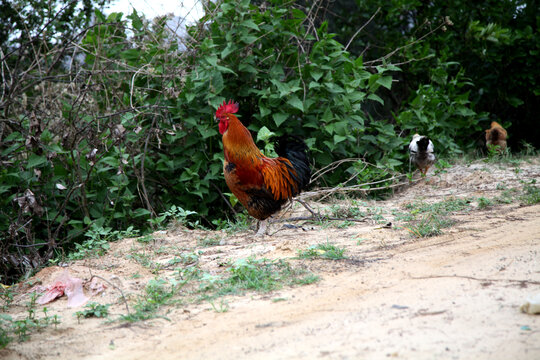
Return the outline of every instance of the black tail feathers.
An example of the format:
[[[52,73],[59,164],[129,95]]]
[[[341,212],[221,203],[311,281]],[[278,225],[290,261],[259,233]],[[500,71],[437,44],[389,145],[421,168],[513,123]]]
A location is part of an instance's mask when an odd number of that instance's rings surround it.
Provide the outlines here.
[[[305,188],[309,184],[311,173],[308,156],[308,148],[304,141],[299,137],[291,135],[283,135],[277,139],[275,149],[276,153],[281,157],[283,157],[289,160],[295,169],[297,175],[295,178],[299,185],[299,191]]]
[[[429,140],[427,137],[423,136],[417,141],[418,151],[421,152],[425,152],[427,149],[429,144]]]

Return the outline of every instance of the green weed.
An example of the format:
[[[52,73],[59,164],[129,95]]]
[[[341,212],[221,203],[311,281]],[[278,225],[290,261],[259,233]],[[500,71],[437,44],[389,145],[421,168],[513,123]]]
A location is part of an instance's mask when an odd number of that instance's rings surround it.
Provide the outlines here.
[[[3,311],[7,311],[8,307],[9,308],[13,301],[15,295],[15,291],[10,287],[8,286],[4,287],[4,286],[0,284],[0,300],[2,304],[0,308]]]
[[[409,216],[403,215],[400,218],[406,221],[404,228],[410,231],[413,236],[417,238],[436,236],[442,234],[442,229],[453,225],[456,222],[447,216],[453,213],[469,210],[471,199],[450,199],[437,203],[428,203],[420,202],[406,205],[405,208],[409,210]]]
[[[513,188],[511,189],[507,189],[502,192],[499,196],[494,199],[496,203],[505,204],[510,204],[514,202],[519,191],[518,189]]]
[[[250,217],[245,210],[244,212],[236,214],[236,221],[231,221],[228,219],[225,220],[221,219],[216,219],[211,222],[216,228],[216,230],[224,230],[227,234],[231,234],[248,230],[252,222]]]
[[[312,259],[319,258],[333,260],[339,260],[345,258],[344,254],[345,250],[344,248],[340,248],[332,244],[328,243],[311,245],[308,249],[298,251],[297,257],[303,259]]]
[[[184,284],[175,281],[171,282],[158,278],[149,281],[145,289],[145,295],[139,297],[137,302],[133,307],[135,312],[128,314],[121,315],[121,319],[131,322],[142,321],[164,316],[158,315],[158,310],[165,305],[171,304],[173,303],[172,298],[180,289]]]
[[[454,220],[440,216],[436,216],[431,214],[421,218],[420,220],[412,223],[407,227],[404,228],[408,229],[414,237],[419,238],[430,237],[440,235],[442,234],[442,229],[448,227],[452,226],[455,222]]]
[[[445,170],[449,168],[452,166],[449,162],[444,159],[438,159],[436,163],[434,165],[436,169],[435,172],[435,174],[440,174],[448,172]],[[409,179],[412,180],[412,179],[413,178]]]
[[[81,244],[75,243],[75,250],[67,256],[69,260],[79,260],[88,257],[95,257],[103,255],[109,250],[110,246],[109,242],[118,240],[124,238],[137,236],[139,232],[131,226],[126,229],[121,231],[117,230],[113,230],[109,227],[104,228],[93,223],[89,230],[84,234],[88,239]]]
[[[352,240],[355,240],[356,244],[356,245],[360,245],[363,244],[364,241],[368,239],[365,238],[357,237]]]
[[[489,207],[493,205],[494,204],[493,201],[487,198],[483,197],[480,197],[477,199],[478,203],[478,209],[484,209]]]
[[[197,242],[198,246],[203,247],[209,247],[218,246],[221,242],[221,237],[217,235],[210,237],[199,238]]]
[[[510,154],[508,148],[501,150],[499,146],[490,144],[491,145],[487,145],[487,152],[488,150],[487,157],[487,161],[491,162],[500,160],[502,158],[508,158]]]
[[[147,244],[155,240],[151,234],[148,234],[137,238],[136,241],[140,243]]]
[[[366,213],[362,211],[359,207],[353,205],[341,206],[336,204],[331,206],[329,210],[329,214],[331,217],[344,219],[351,218],[361,218],[366,216]]]
[[[214,301],[210,300],[209,301],[209,302],[214,310],[216,312],[221,313],[228,312],[229,308],[229,306],[227,302],[222,299],[221,299],[219,303],[219,304],[216,305]]]
[[[183,209],[181,206],[172,205],[167,211],[163,212],[158,216],[152,219],[148,219],[148,221],[154,228],[161,229],[165,227],[167,220],[171,220],[182,225],[186,225],[192,228],[200,227],[198,220],[194,221],[189,221],[188,218],[191,215],[197,215],[197,212]]]
[[[149,269],[154,273],[160,270],[161,269],[161,265],[153,261],[147,253],[143,252],[133,252],[131,253],[126,255],[126,258],[129,259],[133,260],[142,266]]]
[[[60,321],[60,317],[57,315],[49,316],[47,307],[42,308],[43,316],[39,317],[36,312],[36,303],[37,295],[36,293],[32,293],[29,300],[26,305],[27,314],[25,318],[17,320],[13,319],[9,314],[0,314],[0,349],[8,345],[16,337],[20,342],[28,340],[31,334],[52,325],[56,328]]]
[[[206,273],[200,275],[197,293],[201,295],[200,299],[210,300],[219,297],[227,295],[237,295],[248,291],[267,292],[280,289],[284,286],[303,285],[310,284],[319,280],[319,277],[301,268],[296,268],[286,261],[282,259],[276,260],[247,258],[239,260],[229,266],[223,275],[219,276]]]
[[[532,184],[526,184],[523,189],[523,193],[520,197],[520,201],[524,204],[529,205],[533,205],[539,203],[540,203],[540,188],[534,185],[534,181],[530,183]]]
[[[79,324],[81,318],[91,318],[89,317],[106,318],[109,314],[108,309],[110,304],[104,305],[92,302],[85,305],[86,310],[80,311],[75,312],[74,314],[77,318]]]

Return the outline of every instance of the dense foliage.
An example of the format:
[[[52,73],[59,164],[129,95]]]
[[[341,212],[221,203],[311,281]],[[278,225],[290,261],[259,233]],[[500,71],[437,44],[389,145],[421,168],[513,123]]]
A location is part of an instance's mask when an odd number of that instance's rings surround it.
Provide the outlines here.
[[[207,2],[206,15],[179,37],[170,30],[169,16],[148,21],[135,12],[126,16],[95,11],[94,24],[81,31],[59,26],[49,30],[70,32],[69,41],[50,41],[42,30],[27,33],[31,46],[24,42],[3,58],[2,82],[18,86],[3,86],[0,126],[0,257],[0,276],[10,279],[59,255],[63,250],[103,248],[105,241],[153,226],[158,226],[169,217],[181,218],[190,226],[216,227],[238,210],[223,180],[221,140],[214,117],[216,107],[227,98],[240,102],[240,118],[256,137],[259,147],[271,152],[271,136],[292,133],[303,137],[310,148],[313,168],[320,169],[342,159],[363,159],[348,161],[319,177],[313,186],[336,186],[348,179],[359,184],[373,180],[387,181],[392,175],[408,168],[406,146],[413,131],[431,135],[440,154],[455,154],[475,145],[470,140],[482,129],[478,122],[488,117],[476,113],[469,97],[474,85],[459,63],[443,56],[424,73],[426,79],[404,84],[409,75],[383,57],[366,62],[362,56],[353,55],[328,30],[328,24],[318,18],[319,1],[310,7],[279,0],[257,5],[248,0]],[[46,29],[57,22],[35,23],[35,27]],[[398,102],[389,100],[394,92],[403,98]],[[14,64],[27,63],[25,70]],[[358,49],[359,44],[351,43],[351,49]],[[441,18],[439,28],[448,22]]]
[[[431,82],[429,76],[439,69],[441,64],[452,62],[456,64],[447,73],[454,75],[458,73],[470,79],[470,99],[478,113],[488,113],[480,123],[484,129],[490,121],[497,121],[509,128],[509,145],[517,151],[525,141],[539,148],[540,144],[540,128],[536,125],[540,111],[540,68],[538,64],[540,57],[540,3],[536,0],[490,0],[476,1],[454,0],[443,2],[430,2],[414,0],[394,0],[385,2],[337,0],[331,10],[319,13],[319,21],[328,20],[332,32],[338,34],[338,40],[346,44],[361,26],[373,18],[353,40],[349,48],[352,54],[363,55],[366,63],[375,63],[385,55],[392,54],[388,61],[401,64],[400,83],[390,96],[384,97],[388,110],[398,113],[407,108],[416,91]],[[481,135],[467,140],[481,141]]]

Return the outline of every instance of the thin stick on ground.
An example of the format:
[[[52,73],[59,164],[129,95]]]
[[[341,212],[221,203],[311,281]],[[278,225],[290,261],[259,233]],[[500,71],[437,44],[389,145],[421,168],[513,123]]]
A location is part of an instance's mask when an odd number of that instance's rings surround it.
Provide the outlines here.
[[[418,277],[414,276],[410,276],[411,279],[420,280],[424,279],[447,278],[459,278],[473,280],[483,282],[507,282],[523,284],[540,285],[540,281],[536,281],[516,279],[500,279],[482,278],[478,278],[470,276],[462,275],[431,275],[429,276],[420,276]]]
[[[295,200],[304,206],[313,216],[314,217],[318,220],[322,219],[321,218],[320,214],[315,212],[306,202],[300,199],[296,198]]]
[[[102,277],[97,275],[93,275],[91,271],[90,272],[91,278],[86,282],[88,283],[90,282],[94,279],[92,278],[97,278],[102,280],[104,281],[119,292],[121,296],[123,301],[126,308],[127,314],[130,315],[130,312],[127,300],[122,290],[117,286],[108,280]]]
[[[320,215],[317,217],[311,216],[305,217],[299,216],[301,217],[293,217],[284,219],[280,219],[273,222],[282,222],[303,221],[320,221],[324,220],[335,221],[344,221],[359,222],[363,222],[367,221],[366,219],[348,218],[339,218],[335,217],[321,216]]]

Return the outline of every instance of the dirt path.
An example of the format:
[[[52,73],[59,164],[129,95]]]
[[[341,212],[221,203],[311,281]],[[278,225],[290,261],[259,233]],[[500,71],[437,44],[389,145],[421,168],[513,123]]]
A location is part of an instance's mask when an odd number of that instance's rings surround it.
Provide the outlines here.
[[[144,359],[158,352],[162,359],[188,358],[192,359],[277,358],[383,358],[388,356],[411,359],[455,358],[494,359],[540,359],[540,318],[520,313],[518,307],[528,294],[539,291],[540,287],[502,279],[533,280],[540,281],[540,205],[514,210],[511,215],[524,220],[507,221],[505,215],[494,216],[491,222],[479,225],[475,230],[436,238],[420,243],[408,244],[386,254],[390,258],[372,265],[349,269],[334,276],[329,276],[319,284],[280,294],[287,301],[274,303],[269,299],[236,302],[227,313],[204,312],[191,321],[182,321],[165,329],[151,349],[148,343],[135,344],[110,357],[117,359]],[[528,326],[535,331],[521,330],[521,326]]]
[[[383,219],[344,227],[313,227],[280,231],[272,237],[254,239],[249,233],[225,237],[223,245],[200,249],[201,265],[210,271],[218,269],[224,259],[245,258],[249,256],[290,259],[308,245],[331,241],[347,249],[346,260],[295,260],[323,277],[319,283],[262,294],[226,298],[229,311],[216,313],[207,303],[172,306],[162,314],[170,320],[159,319],[131,324],[119,322],[105,323],[99,319],[85,319],[79,325],[73,314],[77,309],[66,309],[64,299],[51,304],[49,311],[63,315],[58,330],[48,328],[22,343],[15,342],[0,352],[0,357],[7,359],[208,359],[314,359],[380,359],[384,358],[419,359],[540,359],[540,317],[520,312],[519,307],[529,296],[540,293],[540,205],[520,206],[517,202],[453,214],[457,223],[439,236],[414,240],[404,227],[383,228],[380,224],[393,219],[390,210],[401,209],[413,200],[436,202],[455,196],[479,196],[492,197],[498,194],[495,188],[509,188],[523,181],[540,178],[538,161],[529,166],[522,165],[520,173],[509,167],[489,173],[470,166],[448,172],[412,187],[388,201],[367,206],[380,206]],[[77,262],[69,267],[70,273],[87,279],[89,270],[113,281],[127,293],[140,293],[147,281],[156,275],[126,257],[138,244],[127,238],[114,245],[106,256]],[[182,249],[195,248],[201,233],[180,231],[166,234],[151,245],[154,250],[169,249],[153,260],[165,261]],[[118,314],[124,311],[116,293],[112,289],[93,301],[116,303],[111,309]],[[62,269],[50,268],[37,275],[45,284]],[[11,314],[24,313],[23,298]],[[464,180],[457,195],[452,184],[457,179]]]

